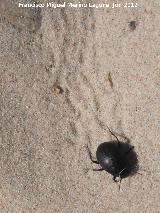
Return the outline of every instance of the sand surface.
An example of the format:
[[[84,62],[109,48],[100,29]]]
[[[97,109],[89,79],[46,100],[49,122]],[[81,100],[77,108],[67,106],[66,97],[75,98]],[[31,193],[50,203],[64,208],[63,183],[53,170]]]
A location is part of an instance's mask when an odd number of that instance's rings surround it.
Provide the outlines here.
[[[160,6],[158,0],[144,0],[138,1],[138,8],[95,9],[87,8],[76,9],[67,7],[62,9],[46,9],[18,8],[18,0],[0,0],[0,12],[1,16],[0,31],[0,58],[1,98],[0,102],[1,110],[0,167],[0,213],[115,213],[160,213],[160,63]],[[107,128],[107,124],[117,134],[127,136],[135,147],[139,161],[139,173],[132,177],[122,180],[120,192],[117,184],[113,182],[111,175],[105,172],[95,172],[91,170],[96,167],[90,161],[86,148],[88,143],[94,157],[98,144],[113,139]],[[129,21],[135,21],[136,25],[130,26]]]

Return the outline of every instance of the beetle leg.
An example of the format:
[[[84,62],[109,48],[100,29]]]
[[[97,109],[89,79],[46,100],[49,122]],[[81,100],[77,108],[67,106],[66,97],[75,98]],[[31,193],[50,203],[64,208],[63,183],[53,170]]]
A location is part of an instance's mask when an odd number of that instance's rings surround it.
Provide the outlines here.
[[[120,146],[120,142],[117,136],[112,132],[108,126],[107,127],[108,129],[112,136],[113,135],[117,140],[119,148]]]
[[[99,162],[94,160],[91,158],[92,163],[99,164]]]
[[[120,178],[119,185],[119,190],[120,192],[121,184],[122,178],[121,180]]]
[[[98,168],[100,169],[93,169],[93,171],[103,171],[105,169],[102,168]]]
[[[87,147],[88,153],[91,161],[93,162],[91,163],[99,164],[99,162],[95,160],[94,161],[90,150],[88,146]]]
[[[120,134],[116,133],[117,135],[125,139],[126,141],[126,143],[130,143],[131,141],[130,140],[124,133]],[[117,136],[110,130],[108,126],[107,127],[108,129],[113,136],[117,139],[118,143],[120,143],[120,142]]]
[[[116,180],[117,176],[114,176],[113,179],[114,182],[119,182],[119,180]]]

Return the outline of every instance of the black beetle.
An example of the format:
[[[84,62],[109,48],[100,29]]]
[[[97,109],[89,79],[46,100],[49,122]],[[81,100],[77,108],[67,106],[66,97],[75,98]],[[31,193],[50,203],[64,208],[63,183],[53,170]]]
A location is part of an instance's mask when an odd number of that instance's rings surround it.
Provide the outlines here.
[[[129,144],[129,140],[128,138],[126,143],[119,141],[117,137],[113,134],[109,128],[108,128],[111,134],[116,137],[117,141],[115,140],[107,142],[101,143],[98,147],[96,153],[97,161],[92,158],[91,152],[88,147],[88,149],[89,155],[92,162],[98,164],[100,164],[101,168],[97,169],[92,169],[95,171],[102,171],[104,170],[113,175],[113,180],[116,182],[120,181],[120,183],[122,179],[127,177],[136,173],[138,169],[138,162],[137,155],[134,150],[134,147]]]

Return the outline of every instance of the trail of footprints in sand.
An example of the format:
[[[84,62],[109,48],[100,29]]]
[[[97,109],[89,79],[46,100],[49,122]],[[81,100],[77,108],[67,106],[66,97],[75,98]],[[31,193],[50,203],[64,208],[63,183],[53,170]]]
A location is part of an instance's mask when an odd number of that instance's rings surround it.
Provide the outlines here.
[[[77,115],[77,121],[75,125],[76,126],[81,127],[76,130],[76,132],[81,132],[81,131],[85,132],[87,140],[91,141],[94,134],[94,138],[97,142],[98,141],[101,135],[107,134],[106,127],[103,121],[100,120],[98,115],[101,106],[100,99],[96,96],[98,96],[95,91],[94,87],[89,79],[81,72],[78,75],[74,74],[72,74],[66,78],[66,81],[68,85],[68,93],[67,98],[74,109]],[[113,107],[113,113],[116,114],[116,109],[118,106],[118,102],[117,104],[115,103]]]
[[[110,76],[110,82],[107,89],[107,85],[103,84],[99,78],[98,73],[101,70],[96,70],[96,46],[94,46],[94,37],[96,32],[95,27],[95,14],[91,11],[82,11],[77,14],[75,14],[73,10],[69,15],[66,10],[62,10],[55,19],[59,24],[59,19],[61,19],[61,24],[62,22],[64,26],[58,25],[62,31],[55,30],[55,36],[59,42],[63,40],[63,44],[60,52],[59,53],[60,63],[56,73],[57,77],[57,81],[62,82],[66,85],[65,94],[66,101],[74,112],[76,116],[77,120],[71,123],[71,128],[74,133],[82,137],[85,131],[85,137],[90,139],[94,141],[99,141],[101,135],[106,135],[107,133],[105,125],[101,120],[99,114],[100,110],[102,115],[104,110],[103,110],[105,103],[104,99],[110,98],[113,103],[109,112],[109,113],[114,114],[118,105],[119,100],[113,90],[113,83],[111,80],[111,73]],[[62,37],[58,36],[60,31]],[[106,69],[106,77],[108,72]],[[84,62],[87,61],[87,64]],[[106,79],[107,82],[107,76]]]
[[[110,73],[109,79],[110,83],[105,83],[98,75],[99,72],[105,72],[102,70],[96,70],[96,51],[98,51],[94,45],[96,31],[95,26],[95,14],[91,11],[82,11],[75,14],[73,10],[69,14],[67,10],[62,10],[54,14],[54,24],[52,21],[54,32],[52,36],[49,39],[55,38],[57,42],[50,45],[57,54],[55,56],[55,61],[58,61],[54,70],[54,79],[59,83],[63,83],[65,92],[64,93],[66,101],[72,110],[73,110],[77,120],[71,121],[71,130],[76,137],[76,135],[84,141],[88,138],[92,141],[99,141],[102,136],[108,134],[105,126],[108,118],[106,112],[111,115],[115,114],[116,109],[118,105],[119,100],[116,93],[113,90],[112,73]],[[106,110],[106,101],[110,109]],[[106,82],[107,80],[107,73],[110,72],[106,70]],[[86,138],[81,138],[84,134]],[[100,120],[103,116],[104,120]]]

